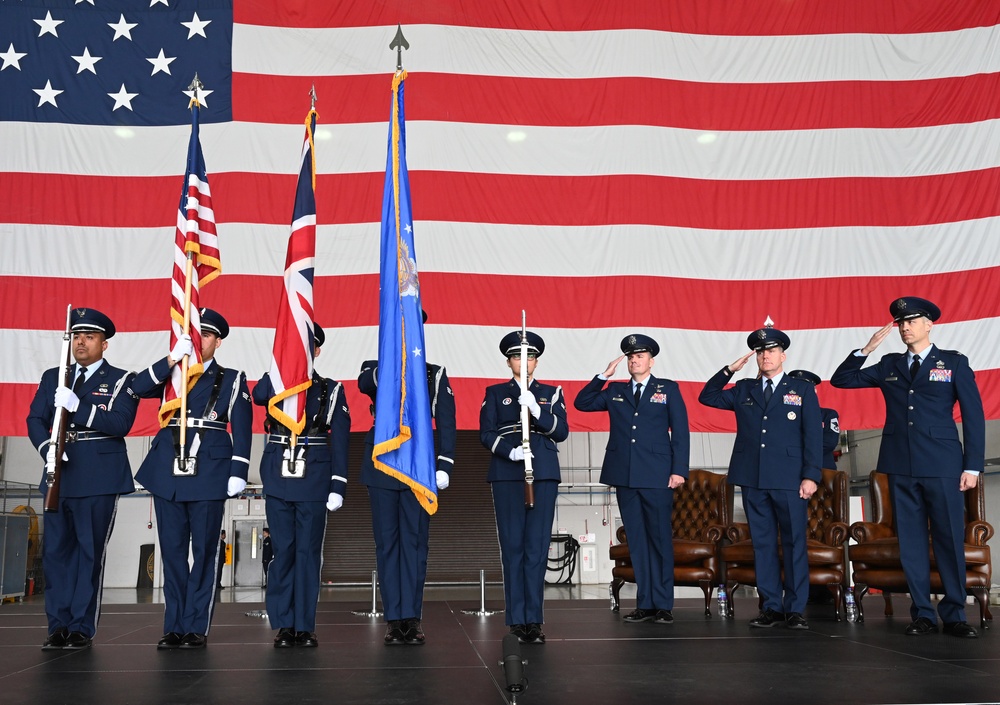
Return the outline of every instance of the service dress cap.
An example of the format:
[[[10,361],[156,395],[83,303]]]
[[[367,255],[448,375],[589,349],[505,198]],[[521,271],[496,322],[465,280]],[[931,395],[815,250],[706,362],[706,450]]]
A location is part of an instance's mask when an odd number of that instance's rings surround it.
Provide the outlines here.
[[[110,318],[96,309],[88,308],[76,308],[71,315],[71,333],[86,332],[98,332],[104,334],[105,339],[109,339],[115,335],[116,330],[114,325]]]
[[[810,383],[814,385],[819,385],[821,382],[821,378],[816,374],[807,370],[794,370],[788,373],[788,377]]]
[[[623,353],[627,355],[643,352],[648,352],[651,357],[656,357],[660,349],[658,343],[651,337],[641,334],[631,334],[622,339],[620,346]]]
[[[908,296],[897,299],[890,304],[889,309],[895,323],[920,317],[925,317],[932,321],[936,321],[940,317],[941,313],[940,309],[933,303],[925,299],[918,297]]]
[[[521,336],[521,330],[516,330],[505,335],[501,340],[499,346],[500,351],[505,357],[509,357],[520,354]],[[531,331],[526,331],[528,353],[540,357],[544,351],[545,347],[543,339],[537,334]]]
[[[229,325],[223,316],[212,309],[204,308],[200,310],[201,321],[200,326],[203,331],[208,331],[216,334],[222,339],[226,338],[230,331]]]
[[[765,327],[754,331],[747,337],[747,344],[749,348],[755,351],[759,351],[775,347],[780,347],[784,350],[788,349],[790,345],[790,340],[787,334],[773,327]]]
[[[319,324],[314,322],[314,347],[322,347],[325,342],[325,333],[323,329]]]

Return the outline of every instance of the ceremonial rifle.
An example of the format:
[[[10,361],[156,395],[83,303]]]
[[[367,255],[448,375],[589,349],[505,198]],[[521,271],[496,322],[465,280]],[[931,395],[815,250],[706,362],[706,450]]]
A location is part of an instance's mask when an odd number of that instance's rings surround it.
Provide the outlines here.
[[[44,512],[58,512],[61,475],[66,439],[66,429],[69,413],[64,407],[59,407],[55,409],[45,466],[47,490],[44,503]],[[72,367],[72,343],[71,320],[72,305],[68,305],[60,361],[60,372],[63,386],[69,387],[71,383]]]
[[[524,501],[526,508],[530,509],[534,508],[534,478],[530,445],[530,414],[527,406],[521,404],[520,411],[522,434],[522,446],[524,454],[525,472]],[[522,396],[528,391],[528,343],[526,335],[526,318],[525,313],[522,309],[522,326],[520,344],[520,369],[519,382]]]

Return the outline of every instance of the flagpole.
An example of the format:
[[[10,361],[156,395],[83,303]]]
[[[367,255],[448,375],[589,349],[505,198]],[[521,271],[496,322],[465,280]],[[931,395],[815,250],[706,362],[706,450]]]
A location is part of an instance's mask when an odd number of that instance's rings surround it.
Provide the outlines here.
[[[180,401],[179,466],[182,470],[186,468],[186,441],[189,355],[185,354],[181,360],[182,373]],[[191,282],[193,271],[193,252],[188,251],[186,261],[185,290],[184,294],[182,334],[190,335]]]

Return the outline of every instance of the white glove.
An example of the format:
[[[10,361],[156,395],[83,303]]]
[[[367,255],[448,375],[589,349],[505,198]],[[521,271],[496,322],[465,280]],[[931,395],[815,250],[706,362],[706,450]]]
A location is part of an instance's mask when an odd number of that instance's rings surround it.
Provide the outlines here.
[[[518,461],[522,461],[524,458],[524,451],[522,446],[515,446],[511,451],[509,455],[510,460],[517,462]]]
[[[448,473],[440,470],[436,472],[436,485],[438,490],[442,490],[447,489],[450,483],[450,478]]]
[[[185,355],[189,356],[193,356],[194,350],[190,335],[184,334],[178,338],[176,343],[170,352],[170,357],[175,363],[179,363]]]
[[[230,497],[235,496],[242,492],[247,487],[247,481],[238,477],[230,477],[228,481],[227,493]]]
[[[56,390],[54,396],[54,403],[57,408],[61,407],[72,413],[76,411],[79,406],[80,401],[77,395],[69,388],[65,386],[59,386]]]
[[[519,397],[519,404],[528,408],[532,416],[536,419],[540,418],[541,408],[537,402],[533,393],[526,389]]]
[[[326,505],[327,509],[332,512],[337,510],[343,506],[344,499],[343,496],[337,493],[332,492],[328,495],[328,499]]]
[[[56,448],[54,444],[50,444],[46,453],[45,459],[47,465],[53,465],[55,462],[56,452]],[[69,460],[68,455],[63,451],[62,462],[68,462]]]

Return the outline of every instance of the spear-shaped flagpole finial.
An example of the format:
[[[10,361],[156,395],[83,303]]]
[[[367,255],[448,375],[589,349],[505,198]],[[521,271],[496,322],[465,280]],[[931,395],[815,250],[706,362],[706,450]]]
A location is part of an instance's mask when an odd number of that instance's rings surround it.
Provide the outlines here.
[[[315,111],[315,106],[317,98],[317,92],[316,94],[315,84],[312,84],[309,94],[311,99],[311,109]]]
[[[769,315],[768,315],[764,323],[764,327],[767,328],[772,328],[774,325],[774,323]]]
[[[402,32],[401,25],[397,24],[397,31],[393,39],[390,43],[389,48],[397,50],[397,62],[396,71],[402,71],[402,60],[401,55],[402,49],[409,49],[409,45]]]
[[[196,72],[192,81],[188,87],[188,94],[190,95],[191,101],[189,107],[194,104],[201,106],[202,94],[204,87],[198,76],[197,72]]]

